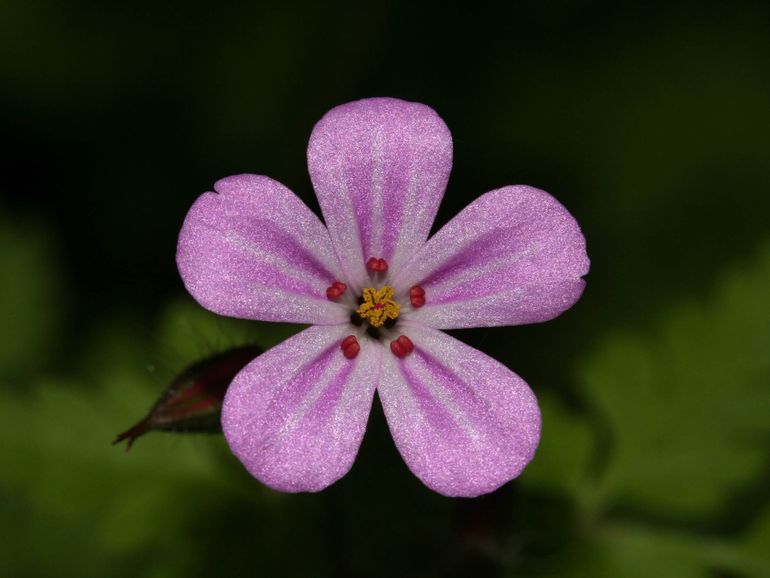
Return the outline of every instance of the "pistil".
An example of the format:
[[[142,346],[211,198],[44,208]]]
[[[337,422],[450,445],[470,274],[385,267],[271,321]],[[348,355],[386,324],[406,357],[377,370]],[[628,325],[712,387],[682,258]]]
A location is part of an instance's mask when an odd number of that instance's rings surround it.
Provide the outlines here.
[[[386,285],[378,290],[371,288],[365,288],[362,295],[363,301],[357,310],[361,318],[369,322],[372,327],[378,328],[382,326],[389,320],[394,320],[399,316],[400,310],[400,306],[393,300],[394,290],[391,286]]]

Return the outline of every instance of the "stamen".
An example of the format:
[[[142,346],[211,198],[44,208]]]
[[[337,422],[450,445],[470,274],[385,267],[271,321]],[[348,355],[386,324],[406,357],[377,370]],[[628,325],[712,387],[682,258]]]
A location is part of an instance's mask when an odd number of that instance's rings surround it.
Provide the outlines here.
[[[366,264],[367,269],[371,272],[376,273],[382,273],[387,272],[388,268],[388,264],[384,259],[371,257]]]
[[[381,327],[389,318],[394,320],[399,316],[400,310],[400,306],[393,300],[394,290],[392,287],[386,285],[378,290],[371,288],[365,288],[363,292],[363,302],[356,311],[362,318],[367,320],[372,327]]]
[[[410,301],[413,307],[417,308],[422,307],[425,303],[425,291],[420,285],[415,285],[409,290]]]
[[[341,349],[343,354],[346,358],[351,359],[355,358],[358,354],[360,350],[360,346],[357,339],[354,335],[349,335],[342,341],[341,345]]]
[[[409,338],[404,335],[400,335],[398,338],[390,343],[390,348],[392,352],[396,357],[400,358],[404,358],[411,353],[414,349],[413,344]]]
[[[346,284],[338,281],[335,281],[331,286],[327,288],[326,293],[328,299],[333,301],[338,299],[345,291],[347,288]]]

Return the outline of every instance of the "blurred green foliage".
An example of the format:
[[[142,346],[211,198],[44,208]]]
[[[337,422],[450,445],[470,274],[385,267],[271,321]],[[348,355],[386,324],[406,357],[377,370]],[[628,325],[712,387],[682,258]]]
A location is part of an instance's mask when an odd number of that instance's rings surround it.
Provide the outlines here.
[[[607,467],[600,485],[603,501],[637,504],[647,512],[672,518],[719,513],[729,496],[765,473],[767,443],[770,438],[770,388],[767,381],[770,371],[770,275],[770,244],[765,244],[751,269],[724,276],[706,304],[692,302],[672,309],[655,333],[645,338],[612,334],[601,351],[584,362],[579,382],[613,432],[613,458]]]
[[[341,6],[325,3],[171,3],[7,0],[0,5],[0,124],[7,151],[0,158],[0,527],[0,577],[393,576],[496,576],[730,578],[770,576],[770,169],[770,6],[747,1],[727,4],[574,2],[441,4],[382,2]],[[140,418],[177,371],[214,351],[253,341],[269,348],[299,328],[220,318],[203,310],[184,293],[173,260],[178,228],[193,199],[221,176],[247,171],[271,175],[291,187],[317,210],[305,169],[304,150],[314,121],[335,104],[376,94],[426,101],[445,118],[455,138],[455,167],[438,221],[444,222],[482,191],[521,181],[552,191],[576,216],[585,231],[593,264],[585,296],[574,309],[553,322],[535,326],[456,332],[460,338],[501,360],[531,383],[542,404],[544,423],[542,446],[523,476],[492,495],[473,500],[452,500],[430,493],[409,473],[394,448],[377,403],[357,463],[347,477],[319,495],[282,495],[263,488],[245,472],[219,436],[147,435],[129,454],[109,445],[114,435]]]
[[[587,576],[713,576],[718,569],[741,575],[770,575],[770,556],[751,544],[762,540],[762,517],[756,518],[754,500],[767,486],[770,390],[767,384],[770,367],[770,243],[765,243],[752,264],[726,274],[705,303],[690,303],[672,308],[653,329],[641,335],[612,333],[579,365],[578,378],[586,405],[584,413],[572,413],[546,397],[543,402],[544,434],[539,454],[522,479],[524,486],[570,496],[590,544],[588,557],[576,566]],[[744,544],[742,536],[716,538],[711,534],[719,524],[751,521],[760,520],[757,535]]]
[[[44,228],[38,224],[12,222],[8,215],[0,214],[0,268],[3,272],[3,281],[0,285],[0,318],[4,319],[0,326],[0,379],[17,378],[40,367],[41,357],[50,356],[62,329],[64,297],[64,284],[55,250]]]

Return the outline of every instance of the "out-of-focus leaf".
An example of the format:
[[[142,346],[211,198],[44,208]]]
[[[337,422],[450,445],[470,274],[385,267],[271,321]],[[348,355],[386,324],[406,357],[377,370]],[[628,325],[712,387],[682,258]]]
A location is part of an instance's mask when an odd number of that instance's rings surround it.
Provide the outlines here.
[[[628,578],[712,578],[720,571],[727,571],[729,575],[752,576],[766,576],[770,569],[770,565],[764,564],[756,557],[720,540],[659,528],[627,524],[610,523],[599,528],[580,550],[570,568],[561,576],[573,578],[617,577]]]
[[[541,396],[544,425],[542,447],[521,480],[523,486],[550,490],[572,501],[576,507],[575,541],[570,544],[569,556],[552,560],[546,575],[567,578],[621,577],[626,578],[710,578],[716,575],[770,576],[770,517],[760,515],[742,538],[698,531],[681,523],[722,516],[740,491],[753,491],[768,467],[767,442],[770,432],[766,409],[770,406],[770,287],[770,242],[745,267],[728,272],[703,304],[677,307],[659,321],[648,334],[611,335],[580,368],[581,392],[593,409],[594,420],[569,412],[548,396]],[[604,443],[609,445],[603,468],[595,461]]]
[[[0,525],[16,529],[0,541],[0,574],[8,576],[47,575],[115,576],[114,563],[140,550],[183,564],[183,558],[169,544],[166,537],[180,534],[184,525],[196,516],[197,509],[188,505],[202,502],[222,478],[213,449],[224,451],[222,439],[212,437],[198,443],[163,437],[129,456],[108,444],[117,424],[129,423],[137,409],[152,403],[155,393],[141,375],[115,374],[103,389],[89,391],[66,381],[42,381],[31,385],[24,396],[0,392],[0,437],[5,441],[0,457],[0,501],[13,504],[13,508],[0,510]]]
[[[158,339],[160,347],[166,349],[170,365],[178,366],[174,370],[179,370],[185,365],[216,352],[237,346],[255,344],[267,350],[300,330],[301,326],[290,324],[270,323],[230,318],[217,315],[205,309],[190,298],[174,301],[167,307],[159,323]]]
[[[109,445],[117,424],[130,422],[137,407],[147,407],[158,393],[145,374],[117,372],[105,376],[104,389],[86,389],[82,384],[53,380],[31,384],[25,396],[0,389],[0,439],[4,439],[0,460],[0,527],[13,530],[0,533],[0,576],[111,578],[194,578],[208,576],[215,564],[219,576],[249,576],[255,559],[268,575],[328,576],[322,542],[317,541],[324,518],[318,514],[319,502],[273,493],[252,479],[229,453],[222,437],[158,435],[128,455]],[[302,556],[286,559],[285,543],[302,544]]]
[[[721,282],[705,304],[684,306],[672,311],[649,335],[615,336],[581,367],[582,390],[608,421],[611,434],[611,456],[600,482],[600,493],[607,508],[622,505],[670,517],[714,514],[724,507],[726,498],[752,480],[767,463],[767,441],[770,431],[767,410],[770,405],[770,298],[770,245],[765,245],[750,268],[734,271]]]
[[[549,491],[573,497],[582,497],[587,491],[588,463],[593,450],[595,441],[585,416],[569,411],[552,395],[543,394],[538,396],[543,422],[541,442],[534,459],[525,471],[520,480],[524,486],[533,489]]]
[[[155,401],[162,388],[162,379],[145,369],[148,346],[122,324],[107,324],[95,334],[84,356],[83,378],[53,379],[37,378],[25,384],[24,391],[0,384],[0,439],[4,440],[0,460],[0,526],[15,529],[0,536],[0,576],[78,576],[87,577],[152,575],[156,571],[167,577],[195,576],[195,557],[187,550],[199,537],[191,534],[190,527],[200,526],[212,508],[235,498],[252,508],[269,495],[259,484],[253,484],[245,502],[231,474],[238,468],[221,437],[159,435],[129,456],[109,444],[118,428],[133,421]]]
[[[62,286],[55,252],[43,228],[26,226],[0,218],[0,270],[3,274],[0,287],[0,377],[15,377],[25,371],[45,366],[53,343],[60,330],[62,318]]]
[[[277,544],[301,535],[306,543],[317,533],[318,518],[309,517],[317,503],[303,502],[277,507],[286,497],[270,491],[250,477],[229,451],[221,436],[191,435],[183,438],[160,433],[129,455],[109,445],[117,430],[134,421],[151,406],[175,371],[194,361],[230,346],[251,343],[273,345],[298,327],[243,322],[216,317],[190,300],[172,305],[166,310],[158,330],[146,335],[124,318],[106,322],[86,339],[82,359],[72,364],[80,370],[68,378],[34,378],[22,390],[6,388],[0,381],[0,437],[4,445],[0,457],[0,526],[15,529],[0,535],[0,576],[154,577],[187,578],[206,575],[213,559],[225,575],[243,575],[249,558],[241,556],[242,551],[254,552],[264,569],[293,568],[294,575],[310,575],[313,567],[323,576],[323,550],[315,546],[305,550],[306,556],[285,561]]]
[[[680,536],[657,530],[642,529],[628,526],[607,526],[602,528],[584,547],[572,571],[567,574],[576,578],[592,578],[601,576],[631,578],[648,578],[652,576],[659,578],[709,578],[711,574],[702,559],[703,554],[698,547]]]
[[[744,540],[743,546],[748,553],[754,554],[757,558],[763,562],[767,570],[767,574],[770,575],[770,507],[765,507],[763,511],[749,530]]]

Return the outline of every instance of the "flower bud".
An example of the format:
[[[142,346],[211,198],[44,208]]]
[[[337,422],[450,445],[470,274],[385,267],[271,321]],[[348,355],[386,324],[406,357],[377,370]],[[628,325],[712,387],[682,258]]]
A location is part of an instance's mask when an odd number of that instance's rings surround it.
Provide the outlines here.
[[[247,364],[264,351],[259,346],[242,346],[217,354],[194,363],[175,377],[145,417],[132,427],[116,437],[113,445],[128,439],[127,452],[138,437],[152,430],[158,430],[181,433],[221,433],[220,417],[222,405],[226,390],[237,373]]]

